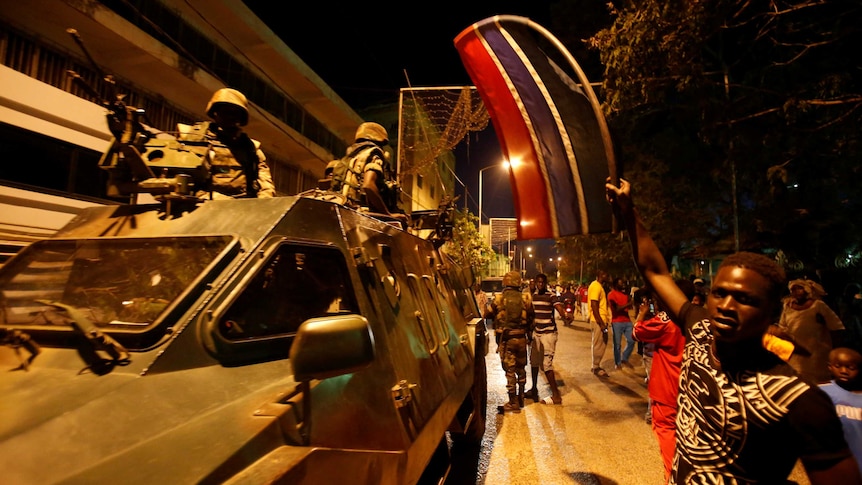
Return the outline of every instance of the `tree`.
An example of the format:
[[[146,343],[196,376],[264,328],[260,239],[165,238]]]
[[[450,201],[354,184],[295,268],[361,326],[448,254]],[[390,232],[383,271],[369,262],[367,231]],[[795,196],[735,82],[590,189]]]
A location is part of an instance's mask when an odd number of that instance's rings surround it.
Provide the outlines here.
[[[453,223],[452,238],[443,245],[442,250],[449,255],[462,266],[472,268],[475,276],[487,269],[490,263],[495,257],[494,251],[484,240],[478,230],[478,217],[470,212],[465,208],[460,209],[454,208],[453,213]]]
[[[599,51],[605,69],[602,96],[629,179],[637,179],[638,201],[664,252],[738,236],[740,249],[767,246],[778,249],[814,268],[833,267],[835,258],[862,240],[858,187],[862,177],[859,161],[862,117],[862,73],[857,52],[862,35],[862,6],[857,2],[823,0],[750,2],[739,0],[686,1],[642,0],[622,2],[611,8],[614,23],[591,38],[589,43]]]
[[[561,267],[561,272],[564,280],[584,280],[588,282],[595,277],[596,269],[603,269],[613,276],[619,276],[629,280],[637,277],[637,269],[633,261],[628,240],[624,232],[614,234],[602,234],[564,237],[557,240],[556,245],[558,252],[566,255],[565,260],[566,264]],[[581,274],[581,263],[583,272]]]

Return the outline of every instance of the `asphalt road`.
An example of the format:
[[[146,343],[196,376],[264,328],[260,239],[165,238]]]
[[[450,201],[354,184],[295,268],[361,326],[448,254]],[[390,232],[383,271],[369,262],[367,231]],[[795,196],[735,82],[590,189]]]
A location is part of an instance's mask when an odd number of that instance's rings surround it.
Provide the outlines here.
[[[576,320],[571,328],[558,323],[559,337],[554,365],[557,379],[563,399],[563,405],[545,405],[528,399],[520,414],[498,414],[498,407],[507,401],[505,379],[493,339],[486,359],[488,375],[488,413],[487,426],[481,449],[463,450],[452,447],[453,468],[445,485],[616,485],[664,484],[663,468],[656,439],[649,425],[644,420],[648,396],[642,359],[635,351],[630,361],[635,369],[614,370],[612,339],[608,346],[603,363],[610,377],[602,379],[590,373],[590,336],[588,323]],[[551,395],[543,376],[539,375],[540,398]],[[801,485],[810,483],[796,471],[791,477]],[[528,365],[528,388],[532,384]]]

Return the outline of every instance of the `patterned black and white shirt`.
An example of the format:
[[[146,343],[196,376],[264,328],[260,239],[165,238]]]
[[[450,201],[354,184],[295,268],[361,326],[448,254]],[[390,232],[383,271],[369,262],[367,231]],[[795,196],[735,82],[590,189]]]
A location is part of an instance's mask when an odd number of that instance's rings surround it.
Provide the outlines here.
[[[810,464],[831,463],[849,455],[840,424],[830,400],[825,393],[801,380],[789,366],[772,354],[765,351],[751,360],[760,364],[755,369],[732,373],[718,369],[712,364],[713,340],[705,308],[685,304],[681,312],[681,320],[686,322],[686,344],[681,372],[677,420],[677,447],[670,484],[725,484],[784,483],[799,457]]]

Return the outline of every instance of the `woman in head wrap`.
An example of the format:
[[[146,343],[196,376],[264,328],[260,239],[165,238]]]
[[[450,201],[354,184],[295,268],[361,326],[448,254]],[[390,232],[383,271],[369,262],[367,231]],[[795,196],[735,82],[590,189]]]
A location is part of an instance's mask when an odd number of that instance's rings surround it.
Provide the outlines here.
[[[845,329],[838,315],[821,299],[826,293],[822,286],[815,281],[804,279],[796,279],[789,282],[790,295],[784,299],[783,311],[778,324],[793,340],[801,352],[794,352],[788,362],[802,377],[814,383],[827,382],[832,378],[827,366],[829,352],[833,347],[833,339],[837,337],[837,333]]]

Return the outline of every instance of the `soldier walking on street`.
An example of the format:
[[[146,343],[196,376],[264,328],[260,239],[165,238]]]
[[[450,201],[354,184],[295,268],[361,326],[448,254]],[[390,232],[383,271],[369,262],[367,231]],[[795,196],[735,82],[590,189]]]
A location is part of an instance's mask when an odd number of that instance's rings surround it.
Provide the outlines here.
[[[494,327],[501,363],[506,376],[507,382],[506,386],[509,400],[502,408],[502,412],[514,412],[519,413],[523,404],[526,381],[527,345],[530,335],[530,331],[533,312],[530,296],[520,291],[521,281],[520,272],[512,271],[503,276],[503,290],[496,295],[491,305],[494,317]]]

